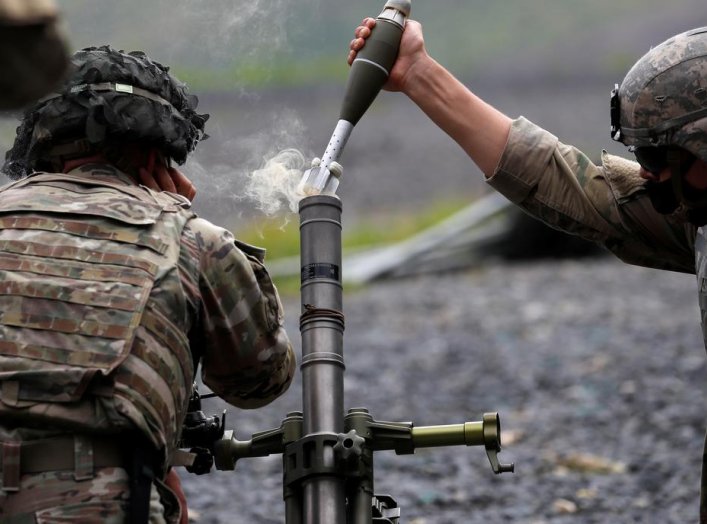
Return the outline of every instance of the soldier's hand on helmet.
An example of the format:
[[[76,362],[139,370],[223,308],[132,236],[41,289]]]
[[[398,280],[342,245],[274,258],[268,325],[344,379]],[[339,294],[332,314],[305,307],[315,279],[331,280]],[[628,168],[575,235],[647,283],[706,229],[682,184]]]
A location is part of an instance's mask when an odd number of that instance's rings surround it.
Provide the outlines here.
[[[140,183],[156,191],[167,191],[181,195],[192,201],[196,194],[196,189],[191,181],[180,171],[168,165],[153,152],[149,155],[147,166],[138,168]]]
[[[408,19],[402,38],[397,59],[390,73],[390,77],[384,88],[389,91],[400,91],[405,92],[408,82],[413,78],[416,71],[422,73],[425,61],[431,60],[425,48],[421,24],[413,20]],[[377,22],[374,18],[369,17],[364,19],[354,32],[354,38],[350,43],[350,49],[347,59],[348,65],[352,64],[359,50],[363,48],[366,40],[370,35]]]

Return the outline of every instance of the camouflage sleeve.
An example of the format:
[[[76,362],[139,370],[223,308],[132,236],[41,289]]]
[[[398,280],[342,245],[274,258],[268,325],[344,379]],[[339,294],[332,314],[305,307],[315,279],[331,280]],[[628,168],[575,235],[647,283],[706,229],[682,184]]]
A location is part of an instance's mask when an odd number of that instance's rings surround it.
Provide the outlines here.
[[[194,219],[190,224],[200,256],[199,292],[201,297],[199,332],[189,338],[199,341],[197,351],[202,357],[202,380],[215,393],[231,404],[244,409],[256,408],[269,403],[287,390],[295,372],[295,355],[283,326],[283,310],[278,294],[262,262],[262,256],[256,249],[236,241],[231,233],[202,219]]]
[[[518,118],[513,123],[506,147],[495,173],[487,180],[491,186],[533,216],[553,227],[603,245],[623,261],[636,265],[694,273],[694,227],[672,221],[654,211],[646,194],[637,163],[603,153],[601,165],[596,165],[585,155],[574,147],[563,144],[554,136],[523,118]]]

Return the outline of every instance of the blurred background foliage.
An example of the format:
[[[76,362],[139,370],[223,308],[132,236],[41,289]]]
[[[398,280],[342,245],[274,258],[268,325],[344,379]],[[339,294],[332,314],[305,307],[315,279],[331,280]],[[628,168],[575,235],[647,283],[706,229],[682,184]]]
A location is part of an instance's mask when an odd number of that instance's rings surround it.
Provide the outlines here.
[[[116,2],[89,0],[58,0],[71,50],[106,43],[123,50],[142,50],[166,65],[201,98],[200,108],[212,115],[206,129],[212,138],[200,145],[184,169],[200,188],[194,208],[202,216],[230,228],[240,238],[269,248],[271,258],[298,253],[297,218],[289,214],[267,219],[242,194],[250,173],[262,166],[265,159],[286,147],[299,149],[307,160],[321,154],[335,124],[348,68],[345,59],[354,28],[366,16],[377,16],[384,0],[123,0]],[[482,97],[511,116],[523,115],[589,154],[596,161],[602,148],[625,155],[624,148],[608,139],[608,96],[611,88],[649,47],[676,33],[707,24],[704,0],[512,0],[412,0],[412,17],[423,24],[428,51]],[[383,93],[355,129],[342,160],[345,169],[339,193],[344,201],[345,245],[351,248],[398,241],[454,212],[489,190],[466,155],[403,96]],[[11,146],[17,121],[9,114],[0,119],[0,148]]]
[[[344,82],[347,71],[342,59],[354,27],[365,16],[376,16],[384,3],[380,0],[333,1],[329,0],[124,0],[118,2],[97,2],[93,0],[60,0],[73,48],[107,42],[125,49],[144,49],[173,66],[177,75],[198,90],[229,90],[235,87],[289,86],[328,82]],[[636,48],[646,50],[646,42],[656,35],[655,24],[661,24],[670,35],[674,21],[693,18],[694,10],[705,11],[703,2],[680,0],[668,3],[656,0],[453,0],[419,1],[413,1],[413,17],[423,23],[426,34],[433,35],[427,42],[429,52],[462,77],[515,57],[546,63],[561,54],[578,53],[577,61],[593,49],[583,45],[578,49],[573,43],[595,39],[598,31],[611,31],[613,38],[592,71],[602,70],[620,76],[634,60]],[[556,61],[557,73],[576,60],[571,58]]]

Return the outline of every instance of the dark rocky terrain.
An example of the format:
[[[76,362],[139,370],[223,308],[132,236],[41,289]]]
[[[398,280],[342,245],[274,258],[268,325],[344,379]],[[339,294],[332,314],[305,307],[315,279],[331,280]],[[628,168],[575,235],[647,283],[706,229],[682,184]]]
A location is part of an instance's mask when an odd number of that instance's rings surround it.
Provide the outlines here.
[[[489,263],[467,272],[377,283],[346,295],[346,407],[367,406],[377,420],[412,421],[419,425],[454,423],[479,419],[486,410],[500,412],[506,448],[502,459],[517,462],[515,475],[494,476],[482,449],[433,449],[399,457],[384,451],[377,456],[377,491],[394,495],[403,509],[403,522],[415,524],[510,522],[533,524],[588,523],[696,523],[705,411],[705,360],[693,277],[626,266],[606,256],[579,260],[541,260],[528,263]],[[354,131],[343,158],[345,173],[339,193],[344,203],[344,228],[366,217],[412,212],[437,199],[475,198],[487,191],[478,171],[458,148],[403,97],[384,93]],[[308,157],[320,154],[334,125],[341,89],[324,86],[304,90],[264,92],[251,100],[224,95],[204,98],[204,104],[228,113],[239,126],[216,129],[234,140],[206,142],[198,155],[201,213],[216,220],[237,217],[234,228],[259,216],[237,193],[241,174],[223,167],[237,160],[254,167],[267,155],[286,147],[297,147]],[[608,139],[608,78],[552,86],[521,82],[500,87],[479,79],[472,83],[477,92],[512,116],[523,114],[597,158],[602,147],[619,154],[624,149]],[[185,487],[199,523],[283,523],[280,456],[241,461],[236,472],[217,472],[205,477],[185,476]],[[301,407],[299,382],[286,396],[265,409],[249,413],[233,411],[229,418],[241,440],[260,430],[278,427],[285,414]],[[289,331],[297,346],[299,305],[297,297],[285,300]],[[223,407],[215,400],[208,406],[218,413]]]
[[[482,268],[448,275],[383,282],[345,296],[346,407],[367,406],[377,420],[414,421],[417,425],[448,424],[480,419],[483,412],[500,412],[504,445],[501,459],[516,462],[516,474],[494,476],[481,448],[442,448],[422,450],[409,457],[381,451],[376,456],[376,492],[393,494],[404,511],[402,522],[420,524],[508,522],[535,524],[587,523],[696,523],[705,414],[705,359],[693,276],[627,266],[606,256],[581,260],[547,260],[528,263],[490,263]],[[218,472],[202,477],[184,474],[185,487],[198,523],[283,523],[280,457],[241,460],[235,472]],[[300,408],[301,383],[297,381],[286,395],[265,409],[251,412],[232,411],[229,417],[239,439],[248,439],[253,432],[278,427],[286,412]],[[285,300],[289,331],[298,346],[298,299]],[[218,413],[223,407],[217,400],[207,400],[206,409]]]

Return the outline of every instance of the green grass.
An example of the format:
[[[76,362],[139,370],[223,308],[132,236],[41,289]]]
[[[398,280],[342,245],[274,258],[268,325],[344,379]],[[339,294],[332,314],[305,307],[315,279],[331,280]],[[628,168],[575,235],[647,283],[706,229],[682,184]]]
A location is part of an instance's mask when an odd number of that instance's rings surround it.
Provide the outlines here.
[[[390,215],[371,216],[356,225],[351,229],[343,232],[343,247],[344,251],[353,249],[380,246],[404,240],[426,228],[436,224],[458,211],[470,203],[467,199],[463,201],[444,201],[436,202],[424,209],[419,213],[401,213]]]
[[[617,19],[640,24],[637,13],[669,8],[655,0],[596,0],[592,3],[581,0],[540,0],[530,3],[525,0],[507,0],[503,2],[465,1],[458,0],[443,3],[431,2],[414,4],[413,17],[424,24],[427,46],[433,56],[460,75],[480,74],[479,69],[517,52],[541,56],[556,47],[588,32],[586,27],[607,23],[607,13]],[[289,16],[299,16],[298,23],[293,19],[288,27],[290,41],[287,47],[273,51],[264,47],[244,61],[243,56],[235,53],[231,62],[220,69],[214,69],[211,63],[174,61],[173,66],[176,76],[185,81],[196,91],[230,89],[235,85],[243,88],[254,89],[270,86],[292,87],[327,82],[344,82],[348,73],[345,58],[348,44],[356,24],[363,15],[377,14],[382,3],[365,0],[336,6],[323,5],[316,15],[304,17],[305,8],[298,14],[294,12]],[[636,58],[618,52],[607,58],[603,65],[613,71],[623,72]]]
[[[250,9],[240,9],[225,0],[202,3],[180,0],[173,2],[174,9],[164,10],[164,2],[125,0],[118,2],[90,2],[86,0],[62,0],[62,17],[71,38],[71,49],[107,42],[124,49],[145,49],[153,58],[171,65],[177,77],[186,82],[196,91],[245,89],[256,89],[265,86],[300,86],[332,81],[343,82],[348,72],[345,59],[349,42],[361,18],[378,14],[383,3],[379,0],[291,2],[284,10],[276,10],[278,3],[272,2]],[[427,48],[438,60],[459,75],[482,75],[485,65],[504,61],[510,55],[520,52],[530,57],[539,56],[591,33],[591,27],[612,23],[618,30],[624,28],[638,31],[646,19],[660,18],[661,13],[685,8],[685,0],[669,3],[656,0],[540,0],[506,0],[499,2],[484,0],[447,0],[443,2],[413,2],[412,17],[424,24]],[[622,57],[619,50],[605,65],[623,70],[626,58],[631,64],[636,57]],[[168,31],[154,30],[154,20],[158,20]],[[271,27],[268,16],[275,20],[274,33],[262,30]],[[241,13],[243,25],[231,25]]]
[[[401,241],[445,219],[469,204],[468,200],[462,201],[445,201],[435,202],[418,213],[408,213],[382,214],[371,216],[349,227],[345,223],[342,235],[342,248],[344,252],[386,245]],[[267,262],[281,258],[299,255],[299,225],[297,219],[284,223],[282,219],[275,220],[266,220],[244,227],[239,227],[236,235],[240,240],[267,249]],[[275,283],[283,296],[299,292],[299,278],[274,278]]]
[[[261,88],[270,86],[287,87],[295,87],[305,85],[310,85],[314,82],[330,82],[341,83],[345,81],[348,70],[343,58],[339,56],[319,56],[305,60],[294,62],[286,57],[264,62],[246,62],[219,69],[206,68],[174,67],[174,74],[189,86],[190,90],[195,92],[218,91],[224,89],[231,89],[235,86],[251,89]]]
[[[234,235],[240,240],[267,249],[267,260],[271,260],[293,256],[299,254],[299,226],[296,219],[290,220],[284,225],[282,219],[265,219],[240,228],[234,231]]]

